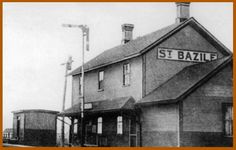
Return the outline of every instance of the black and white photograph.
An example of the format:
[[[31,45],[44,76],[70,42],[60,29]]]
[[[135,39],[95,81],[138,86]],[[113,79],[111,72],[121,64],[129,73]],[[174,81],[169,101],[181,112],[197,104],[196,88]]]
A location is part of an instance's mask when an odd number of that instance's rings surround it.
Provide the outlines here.
[[[3,2],[2,28],[3,34],[3,94],[2,137],[4,147],[233,147],[233,2],[112,2]]]

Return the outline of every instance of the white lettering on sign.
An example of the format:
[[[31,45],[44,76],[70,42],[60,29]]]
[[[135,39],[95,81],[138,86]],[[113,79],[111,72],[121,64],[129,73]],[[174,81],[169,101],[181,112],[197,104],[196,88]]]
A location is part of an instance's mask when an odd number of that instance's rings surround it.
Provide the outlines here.
[[[85,103],[84,105],[84,109],[92,109],[92,103]]]
[[[207,52],[194,51],[184,50],[169,49],[165,48],[158,48],[157,53],[157,58],[159,59],[176,60],[182,61],[199,62],[205,62],[215,60],[218,58],[217,53]]]

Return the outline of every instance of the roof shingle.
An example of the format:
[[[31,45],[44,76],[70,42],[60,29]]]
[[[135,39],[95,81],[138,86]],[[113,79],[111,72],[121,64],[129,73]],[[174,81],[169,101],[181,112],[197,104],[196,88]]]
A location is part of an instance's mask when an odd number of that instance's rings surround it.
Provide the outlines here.
[[[93,113],[94,112],[99,112],[119,110],[121,109],[124,110],[124,109],[129,110],[133,109],[134,107],[135,100],[131,97],[118,97],[118,98],[102,100],[98,101],[88,102],[92,104],[92,109],[85,109],[85,112]],[[81,108],[80,103],[75,105],[70,108],[67,109],[59,114],[59,116],[66,115],[64,116],[69,116],[78,114],[81,110]]]
[[[113,48],[107,50],[102,53],[91,60],[84,64],[84,69],[85,71],[114,62],[121,60],[139,53],[144,49],[162,37],[174,29],[182,23],[176,23],[171,25],[151,33],[141,37],[139,37],[125,44],[117,46]],[[75,75],[80,73],[81,71],[81,66],[80,66],[69,74],[70,75]]]

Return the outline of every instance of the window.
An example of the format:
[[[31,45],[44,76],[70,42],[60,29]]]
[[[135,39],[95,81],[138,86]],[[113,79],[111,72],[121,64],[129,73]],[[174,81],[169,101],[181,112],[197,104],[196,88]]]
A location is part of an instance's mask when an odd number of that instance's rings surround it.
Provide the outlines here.
[[[79,76],[79,92],[80,96],[82,92],[82,78],[83,77]]]
[[[104,88],[104,71],[99,71],[98,78],[98,88],[99,90],[103,90]]]
[[[102,134],[102,117],[99,117],[97,120],[97,132],[98,134]]]
[[[77,134],[78,132],[78,119],[75,119],[74,122],[75,122],[74,125],[74,132],[73,130],[74,134]]]
[[[122,116],[118,116],[117,119],[117,134],[123,134],[123,120]]]
[[[130,84],[130,64],[124,64],[123,67],[123,85],[125,85],[125,86]]]
[[[233,136],[233,108],[232,104],[228,103],[224,103],[226,104],[223,104],[223,114],[224,128],[224,132],[225,136]]]

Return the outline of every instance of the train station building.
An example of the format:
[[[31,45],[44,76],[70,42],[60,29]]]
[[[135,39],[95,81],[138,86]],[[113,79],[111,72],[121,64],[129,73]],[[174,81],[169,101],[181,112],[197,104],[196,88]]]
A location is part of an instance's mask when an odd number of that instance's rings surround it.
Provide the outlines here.
[[[135,39],[132,38],[134,26],[133,24],[123,24],[122,29],[123,35],[122,44],[107,50],[91,60],[84,65],[85,73],[85,89],[84,93],[85,103],[85,144],[93,146],[170,146],[178,147],[183,146],[232,146],[233,140],[233,102],[232,89],[233,85],[232,60],[232,52],[227,48],[196,20],[189,15],[190,3],[186,2],[176,3],[177,9],[177,17],[174,24]],[[80,134],[81,127],[80,122],[81,67],[79,67],[70,73],[72,77],[72,106],[59,114],[65,116],[71,119],[70,132],[70,142],[73,144],[79,144],[81,139]]]

